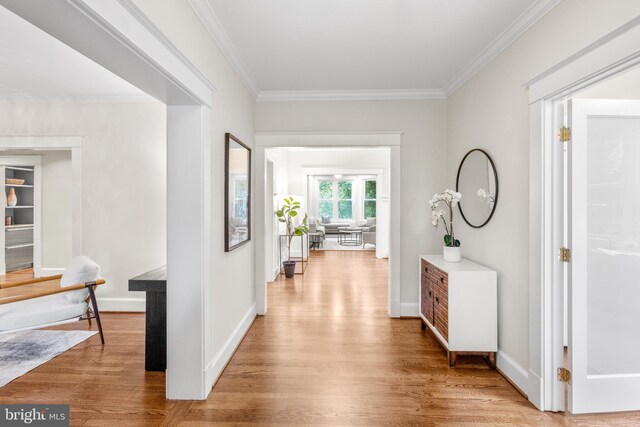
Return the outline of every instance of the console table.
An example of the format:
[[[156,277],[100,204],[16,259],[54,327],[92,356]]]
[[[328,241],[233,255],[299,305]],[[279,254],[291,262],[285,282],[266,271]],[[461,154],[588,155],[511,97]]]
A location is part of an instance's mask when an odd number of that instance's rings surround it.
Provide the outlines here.
[[[167,280],[166,265],[140,275],[129,280],[129,291],[142,291],[146,292],[146,317],[145,340],[145,370],[150,371],[166,371],[166,343],[167,339],[166,326],[166,286]]]
[[[429,329],[447,351],[450,366],[455,366],[458,355],[483,355],[491,367],[495,369],[497,348],[497,272],[465,259],[458,263],[445,262],[441,255],[420,256],[420,284],[419,288],[420,316],[422,320],[422,330]]]

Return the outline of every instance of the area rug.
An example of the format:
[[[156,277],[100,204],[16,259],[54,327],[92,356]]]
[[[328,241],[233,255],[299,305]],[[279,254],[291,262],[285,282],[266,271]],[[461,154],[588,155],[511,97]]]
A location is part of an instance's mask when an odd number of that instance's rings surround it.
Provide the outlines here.
[[[46,330],[29,330],[0,335],[0,388],[35,368],[41,365],[89,338],[97,333],[96,331],[68,331]]]
[[[337,237],[333,236],[327,236],[321,248],[313,249],[316,250],[330,250],[353,251],[363,251],[363,246],[361,245],[356,246],[350,245],[340,245],[338,242]],[[364,251],[375,251],[375,246],[367,244]]]

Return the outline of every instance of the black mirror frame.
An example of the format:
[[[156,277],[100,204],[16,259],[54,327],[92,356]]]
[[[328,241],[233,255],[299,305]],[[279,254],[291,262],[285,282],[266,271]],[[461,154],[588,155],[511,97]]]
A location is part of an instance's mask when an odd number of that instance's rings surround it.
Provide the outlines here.
[[[477,148],[471,150],[465,155],[460,163],[457,173],[456,182],[456,191],[459,191],[459,183],[462,167],[467,157],[474,152],[480,152],[486,156],[490,163],[493,170],[496,188],[495,193],[494,200],[494,204],[490,214],[486,221],[480,225],[471,224],[464,214],[462,207],[462,200],[458,203],[458,207],[461,215],[464,220],[470,227],[475,228],[481,228],[485,226],[492,218],[495,212],[497,206],[499,193],[499,183],[497,174],[497,170],[493,161],[490,155],[485,151],[481,149]]]
[[[245,144],[240,140],[230,133],[225,133],[225,173],[224,218],[225,223],[224,228],[225,237],[224,238],[225,252],[229,252],[251,241],[251,185],[252,151],[250,147]],[[229,191],[230,181],[229,172],[230,141],[232,140],[248,151],[248,165],[247,185],[248,189],[247,204],[247,239],[232,246],[229,238],[229,205],[230,201],[229,196]]]

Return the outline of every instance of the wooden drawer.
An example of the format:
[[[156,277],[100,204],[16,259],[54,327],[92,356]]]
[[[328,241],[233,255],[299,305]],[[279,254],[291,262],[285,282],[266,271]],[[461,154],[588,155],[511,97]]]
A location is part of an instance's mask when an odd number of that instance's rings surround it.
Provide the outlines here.
[[[434,287],[433,283],[429,277],[425,275],[422,275],[421,304],[421,313],[427,320],[430,324],[434,325]]]
[[[434,326],[440,333],[444,338],[444,339],[448,341],[448,293],[436,284],[434,291],[435,298],[434,301]]]
[[[442,289],[446,291],[448,290],[448,274],[442,271],[435,267],[431,266],[429,269],[429,274],[435,284]]]

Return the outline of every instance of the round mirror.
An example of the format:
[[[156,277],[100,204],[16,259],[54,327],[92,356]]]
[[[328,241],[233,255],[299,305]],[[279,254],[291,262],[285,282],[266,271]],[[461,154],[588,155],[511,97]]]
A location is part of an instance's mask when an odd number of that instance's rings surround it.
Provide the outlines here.
[[[478,228],[482,227],[488,223],[494,213],[498,199],[498,179],[495,167],[493,162],[489,155],[484,151],[480,149],[474,149],[467,153],[460,164],[457,175],[456,186],[456,191],[462,193],[462,198],[459,204],[460,212],[463,218],[471,227]]]

